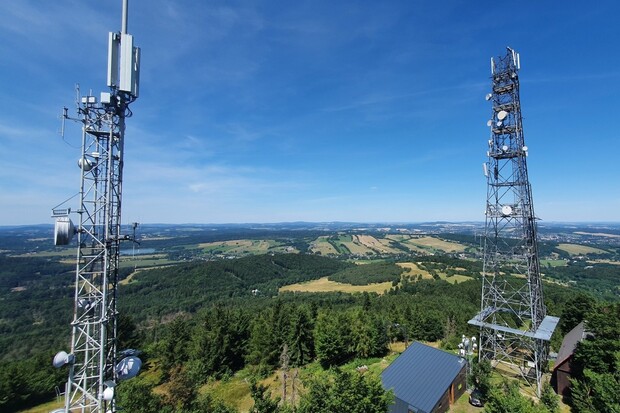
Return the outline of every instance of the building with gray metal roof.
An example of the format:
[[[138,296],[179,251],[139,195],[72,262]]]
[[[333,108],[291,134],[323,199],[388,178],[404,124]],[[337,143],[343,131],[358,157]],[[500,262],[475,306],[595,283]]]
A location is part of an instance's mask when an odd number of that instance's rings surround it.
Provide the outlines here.
[[[382,374],[383,387],[387,390],[393,390],[395,397],[395,402],[390,408],[390,413],[439,413],[446,412],[452,403],[461,396],[466,389],[466,361],[460,357],[415,341],[411,346],[404,351]]]
[[[551,383],[557,394],[563,397],[569,395],[570,384],[570,380],[573,374],[571,366],[571,361],[578,343],[584,339],[587,335],[584,322],[581,322],[568,333],[563,339],[552,374]]]

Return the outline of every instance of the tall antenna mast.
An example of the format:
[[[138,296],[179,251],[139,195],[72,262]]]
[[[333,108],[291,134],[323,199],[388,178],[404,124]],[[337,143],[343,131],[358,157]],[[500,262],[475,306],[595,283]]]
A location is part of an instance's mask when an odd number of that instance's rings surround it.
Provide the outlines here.
[[[52,216],[56,218],[55,231],[55,245],[67,245],[77,233],[77,258],[70,354],[62,351],[55,356],[53,364],[58,367],[68,364],[69,370],[65,393],[65,406],[56,412],[86,412],[91,413],[116,412],[114,388],[118,382],[136,376],[142,364],[135,351],[117,351],[117,296],[120,244],[122,240],[131,240],[133,236],[121,234],[121,211],[125,124],[126,118],[132,116],[128,106],[138,98],[140,51],[133,43],[133,36],[127,34],[127,20],[128,0],[123,0],[122,31],[109,33],[107,80],[108,92],[101,92],[99,101],[96,96],[78,96],[77,118],[69,118],[65,109],[63,117],[82,123],[82,136],[81,155],[78,161],[81,174],[78,215],[80,223],[75,227],[69,216],[71,208],[53,208]]]
[[[528,151],[524,141],[519,90],[520,56],[513,49],[507,48],[507,55],[491,59],[492,91],[485,98],[492,103],[492,117],[487,124],[491,130],[488,153],[488,162],[483,165],[487,183],[487,192],[481,310],[469,323],[480,327],[479,358],[490,360],[500,372],[519,375],[531,385],[540,397],[541,380],[547,361],[549,340],[560,318],[546,315],[539,264],[536,220],[526,162]]]

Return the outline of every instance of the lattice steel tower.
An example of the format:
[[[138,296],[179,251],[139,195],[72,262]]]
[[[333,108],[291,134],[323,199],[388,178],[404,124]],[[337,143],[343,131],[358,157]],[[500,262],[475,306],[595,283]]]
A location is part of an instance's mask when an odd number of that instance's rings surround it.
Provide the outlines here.
[[[70,366],[65,392],[65,407],[57,412],[116,412],[114,388],[119,381],[133,377],[139,370],[141,362],[132,351],[117,351],[117,291],[120,245],[122,240],[132,240],[131,235],[121,235],[121,213],[125,120],[132,114],[128,107],[138,96],[140,49],[133,46],[133,37],[127,33],[127,0],[123,0],[122,31],[109,34],[108,66],[107,85],[110,91],[101,93],[100,99],[91,95],[80,97],[78,91],[77,118],[70,118],[65,107],[62,119],[73,119],[82,125],[81,155],[78,161],[81,173],[78,214],[80,223],[75,227],[69,217],[71,208],[54,208],[56,245],[67,245],[77,233],[77,258],[70,354],[62,351],[53,359],[55,367]]]
[[[480,327],[479,353],[480,359],[487,359],[503,374],[521,376],[540,394],[542,377],[547,361],[549,341],[559,318],[546,315],[538,256],[536,218],[534,212],[531,187],[528,177],[526,158],[528,153],[524,140],[519,92],[519,81],[520,57],[514,50],[507,48],[506,55],[491,59],[492,91],[485,98],[492,103],[492,117],[488,124],[491,130],[488,152],[488,162],[483,165],[487,181],[487,196],[481,310],[469,323]]]

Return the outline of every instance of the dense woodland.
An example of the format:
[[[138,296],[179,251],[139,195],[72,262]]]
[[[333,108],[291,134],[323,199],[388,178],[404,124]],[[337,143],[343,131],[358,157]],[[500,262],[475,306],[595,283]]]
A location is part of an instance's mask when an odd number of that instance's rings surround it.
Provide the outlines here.
[[[296,406],[298,412],[315,412],[318,405],[336,413],[351,405],[340,397],[345,392],[373,401],[365,411],[385,411],[390,395],[383,392],[377,377],[340,371],[338,367],[352,360],[386,356],[390,341],[439,341],[444,349],[455,350],[462,334],[471,335],[477,332],[466,323],[479,309],[481,262],[450,255],[418,256],[412,258],[430,275],[457,273],[472,278],[454,285],[439,279],[424,280],[402,276],[403,269],[390,261],[357,266],[343,260],[305,254],[268,254],[231,260],[193,262],[136,272],[120,286],[119,348],[142,348],[146,371],[157,371],[156,380],[135,379],[119,385],[119,404],[134,412],[236,411],[212,395],[198,392],[198,388],[214,379],[227,379],[242,370],[251,375],[251,390],[257,412],[288,412],[292,407],[278,401],[257,381],[281,367],[283,352],[291,368],[316,364],[322,372],[300,378],[306,390]],[[52,259],[13,257],[0,253],[0,411],[10,412],[49,399],[66,379],[66,371],[52,369],[50,361],[55,351],[66,348],[72,301],[73,268]],[[587,293],[557,284],[545,284],[545,297],[549,314],[561,316],[561,324],[551,343],[557,349],[563,335],[585,318],[594,337],[579,347],[579,374],[571,404],[577,412],[603,411],[600,406],[613,410],[619,401],[609,391],[620,384],[620,325],[603,321],[607,319],[620,320],[619,307],[608,302],[617,299],[618,284],[616,267],[597,264],[595,277],[585,261],[572,260],[568,266],[543,268],[547,276],[567,282],[580,277],[593,283]],[[386,294],[363,293],[277,293],[281,286],[326,277],[339,283],[362,284],[391,281],[394,287]],[[517,399],[509,385],[488,392],[489,404],[521,405],[552,411],[546,404],[537,407]],[[165,386],[166,396],[151,391],[156,386]],[[122,270],[121,278],[127,277],[130,271]],[[327,375],[318,381],[315,374]]]

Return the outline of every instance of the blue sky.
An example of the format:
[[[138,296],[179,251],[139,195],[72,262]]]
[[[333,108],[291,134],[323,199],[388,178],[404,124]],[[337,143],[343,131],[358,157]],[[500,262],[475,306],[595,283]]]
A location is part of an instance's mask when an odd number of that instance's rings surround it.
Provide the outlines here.
[[[129,30],[142,50],[141,93],[128,122],[125,149],[123,222],[200,223],[310,221],[415,222],[434,220],[482,220],[487,188],[481,165],[486,159],[490,105],[483,98],[490,88],[489,58],[511,46],[521,54],[521,100],[536,214],[545,221],[620,221],[620,133],[617,124],[620,117],[620,2],[604,0],[591,2],[405,1],[198,1],[130,0]],[[75,108],[75,84],[98,95],[105,87],[108,32],[120,30],[121,1],[0,1],[0,77],[0,225],[51,223],[50,209],[78,192],[79,125],[68,123],[64,140],[59,136],[61,107]]]

